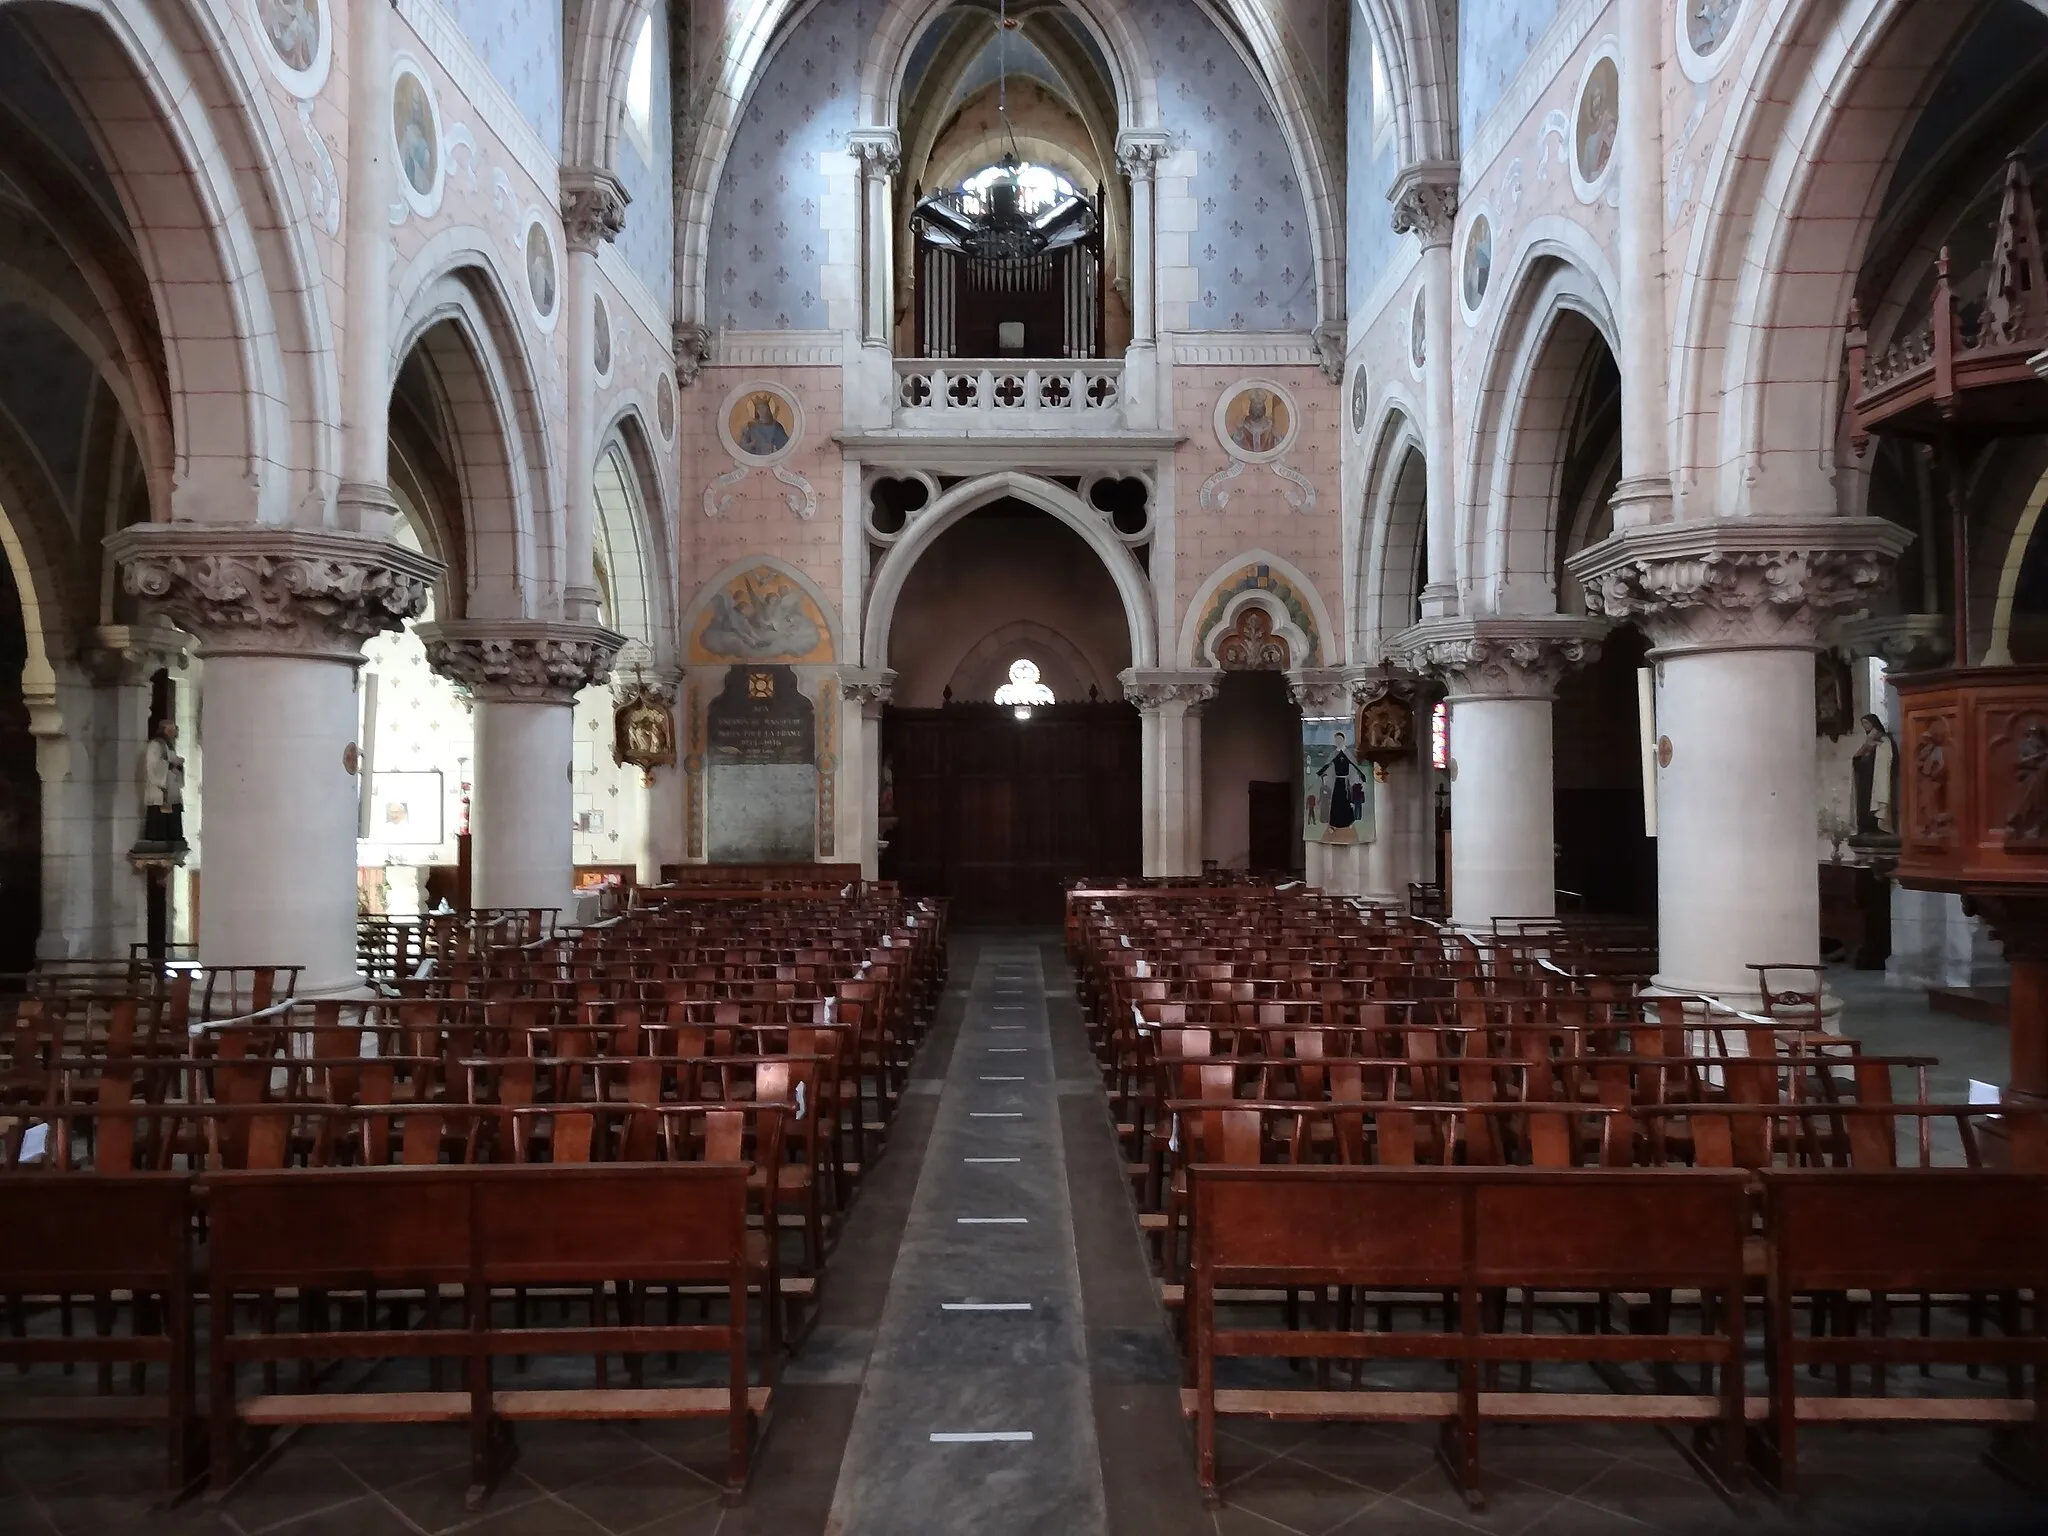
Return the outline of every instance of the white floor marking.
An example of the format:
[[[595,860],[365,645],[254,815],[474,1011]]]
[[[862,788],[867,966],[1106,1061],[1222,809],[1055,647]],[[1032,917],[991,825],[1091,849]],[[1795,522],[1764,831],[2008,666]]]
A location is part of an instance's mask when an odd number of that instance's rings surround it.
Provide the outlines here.
[[[980,1080],[986,1082],[1022,1082],[1026,1080],[1023,1076],[997,1076],[983,1075]]]
[[[1031,1431],[991,1431],[987,1432],[933,1432],[930,1437],[931,1443],[950,1444],[1000,1443],[1029,1443],[1034,1439]]]
[[[957,1224],[981,1225],[986,1224],[1028,1224],[1028,1218],[1020,1217],[979,1218],[974,1217],[956,1218]]]
[[[1022,1118],[1022,1112],[969,1112],[969,1118]]]
[[[954,1312],[1030,1312],[1033,1304],[1020,1302],[1000,1303],[959,1302],[941,1304],[942,1310]]]
[[[962,1160],[968,1164],[1015,1164],[1021,1162],[1021,1158],[1012,1156],[1010,1157],[967,1157]]]

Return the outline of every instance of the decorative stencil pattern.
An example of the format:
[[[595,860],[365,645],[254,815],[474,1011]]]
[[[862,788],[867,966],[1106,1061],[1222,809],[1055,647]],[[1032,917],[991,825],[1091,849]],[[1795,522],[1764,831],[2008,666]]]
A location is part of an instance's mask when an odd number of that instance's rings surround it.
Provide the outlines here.
[[[668,84],[670,76],[668,4],[660,0],[653,6],[650,134],[653,164],[644,159],[632,133],[620,133],[617,174],[630,199],[624,229],[615,242],[621,256],[667,311],[673,303],[674,239],[671,116]]]
[[[1458,9],[1460,61],[1458,71],[1461,143],[1472,143],[1482,122],[1500,100],[1558,11],[1558,0],[1464,0]]]
[[[708,251],[707,310],[718,328],[746,330],[816,330],[828,325],[821,275],[827,247],[823,218],[827,187],[825,157],[842,153],[856,113],[858,57],[879,14],[878,0],[822,0],[779,47],[746,104],[719,183]]]
[[[558,0],[441,0],[481,58],[552,153],[559,159],[562,147],[563,9]]]
[[[1315,280],[1304,197],[1274,110],[1229,42],[1192,0],[1156,0],[1142,13],[1142,31],[1156,71],[1162,120],[1178,148],[1195,150],[1198,160],[1192,187],[1197,207],[1191,251],[1198,284],[1188,323],[1194,330],[1277,330],[1307,328],[1316,323]]]

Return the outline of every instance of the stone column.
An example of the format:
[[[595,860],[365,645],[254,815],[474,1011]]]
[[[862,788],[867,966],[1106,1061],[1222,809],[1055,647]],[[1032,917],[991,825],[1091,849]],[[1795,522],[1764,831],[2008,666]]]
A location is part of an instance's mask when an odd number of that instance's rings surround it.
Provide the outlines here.
[[[622,228],[628,196],[610,172],[593,168],[562,171],[561,205],[568,256],[563,295],[567,326],[568,368],[564,562],[562,578],[562,613],[573,624],[595,624],[600,610],[594,574],[596,421],[596,312],[599,283],[596,255],[600,242],[615,239]]]
[[[1126,355],[1124,387],[1127,425],[1158,425],[1164,409],[1157,342],[1157,295],[1158,249],[1156,225],[1156,181],[1158,164],[1171,150],[1171,138],[1163,132],[1130,130],[1119,134],[1117,145],[1118,165],[1130,181],[1131,211],[1130,240],[1130,300],[1133,330]]]
[[[899,136],[894,128],[868,128],[848,134],[848,152],[858,161],[862,192],[861,217],[863,276],[862,344],[890,355],[892,347],[893,313],[893,231],[891,180],[900,168]]]
[[[645,684],[669,708],[676,732],[676,761],[654,768],[648,776],[645,838],[637,860],[637,878],[643,885],[658,882],[662,865],[682,864],[687,853],[687,832],[685,819],[686,787],[681,761],[682,703],[682,669],[673,666],[658,669]]]
[[[1133,346],[1155,347],[1157,336],[1156,301],[1156,252],[1154,198],[1157,164],[1171,148],[1169,136],[1155,131],[1127,131],[1120,134],[1117,143],[1118,165],[1130,181],[1131,209],[1130,244],[1131,256],[1130,289]]]
[[[1374,770],[1375,836],[1362,850],[1354,895],[1405,910],[1408,882],[1421,878],[1426,865],[1426,829],[1430,825],[1427,802],[1429,787],[1425,768],[1428,745],[1427,716],[1415,678],[1395,674],[1391,685],[1406,697],[1413,722],[1415,751],[1404,759]],[[1358,709],[1387,690],[1391,679],[1385,668],[1352,668],[1346,674],[1354,720]]]
[[[1424,248],[1421,266],[1425,345],[1426,519],[1429,566],[1420,600],[1423,619],[1445,618],[1457,612],[1455,437],[1451,368],[1454,283],[1451,244],[1459,202],[1457,163],[1435,160],[1409,166],[1399,173],[1391,193],[1395,231],[1415,234]]]
[[[1662,151],[1662,68],[1666,6],[1625,4],[1619,10],[1620,66],[1619,135],[1616,147],[1620,208],[1618,227],[1619,309],[1623,477],[1613,498],[1616,529],[1669,521],[1672,500],[1666,379],[1670,364],[1666,315]]]
[[[390,114],[389,5],[348,6],[349,119],[344,258],[344,323],[340,324],[343,358],[341,481],[336,502],[339,526],[374,539],[391,536],[401,514],[388,488],[389,403],[392,383],[389,332],[391,240],[389,209],[392,199]]]
[[[1595,659],[1603,624],[1558,616],[1530,616],[1423,622],[1389,641],[1388,649],[1406,669],[1442,678],[1449,692],[1452,791],[1451,918],[1463,927],[1486,928],[1499,916],[1554,916],[1556,895],[1551,708],[1557,682],[1567,669]]]
[[[422,610],[439,563],[388,541],[303,529],[149,524],[124,529],[107,542],[142,609],[197,637],[204,670],[203,874],[198,942],[202,961],[211,965],[302,964],[301,994],[336,993],[358,985],[355,959],[358,714],[355,673],[367,637],[397,628]]]
[[[878,879],[880,845],[885,835],[881,822],[882,754],[880,737],[882,716],[891,699],[896,673],[887,669],[849,669],[839,671],[837,685],[842,704],[840,738],[844,745],[841,755],[844,776],[840,793],[841,858],[858,858],[864,879]]]
[[[1304,728],[1310,720],[1346,719],[1349,711],[1349,692],[1338,669],[1298,668],[1286,674],[1289,697],[1301,713]],[[1304,878],[1307,884],[1334,894],[1357,894],[1366,844],[1328,844],[1316,841],[1304,841]],[[1378,787],[1375,783],[1368,790],[1376,794]],[[1352,728],[1345,726],[1348,742]]]
[[[1829,518],[1800,522],[1729,518],[1625,530],[1571,559],[1592,611],[1642,627],[1652,641],[1656,684],[1660,985],[1744,1005],[1757,997],[1751,963],[1811,964],[1818,960],[1818,859],[1813,664],[1821,622],[1830,609],[1860,605],[1888,579],[1893,560],[1912,535],[1896,525],[1875,518]]]
[[[418,631],[433,670],[462,686],[474,701],[472,906],[482,908],[555,908],[567,915],[573,908],[573,701],[582,689],[604,681],[625,637],[596,626],[533,620],[474,620],[424,625]]]
[[[1125,698],[1139,707],[1142,724],[1142,798],[1144,809],[1144,874],[1157,877],[1200,874],[1203,860],[1203,824],[1201,710],[1217,693],[1218,672],[1128,669],[1119,676]]]

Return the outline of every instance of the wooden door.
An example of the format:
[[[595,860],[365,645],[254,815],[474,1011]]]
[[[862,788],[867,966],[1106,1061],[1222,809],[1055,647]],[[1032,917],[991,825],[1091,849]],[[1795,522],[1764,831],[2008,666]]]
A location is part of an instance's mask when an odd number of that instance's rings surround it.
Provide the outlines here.
[[[1248,849],[1250,870],[1255,873],[1284,874],[1293,872],[1301,841],[1301,821],[1295,805],[1295,788],[1286,781],[1255,781],[1248,782]]]
[[[1139,716],[1125,703],[1043,707],[1021,722],[1007,708],[960,704],[937,710],[889,710],[883,720],[883,751],[891,766],[895,822],[883,860],[884,875],[899,880],[912,895],[947,895],[956,921],[973,924],[1044,924],[1061,919],[1064,884],[1077,878],[1134,875],[1142,870]]]

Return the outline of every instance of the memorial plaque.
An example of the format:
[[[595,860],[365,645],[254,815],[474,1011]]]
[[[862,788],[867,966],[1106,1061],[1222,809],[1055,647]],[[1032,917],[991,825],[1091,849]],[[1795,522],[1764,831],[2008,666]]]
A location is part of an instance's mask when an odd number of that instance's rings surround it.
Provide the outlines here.
[[[732,665],[722,690],[707,708],[709,858],[715,862],[809,861],[814,859],[817,794],[815,705],[798,688],[794,668],[785,664]]]

